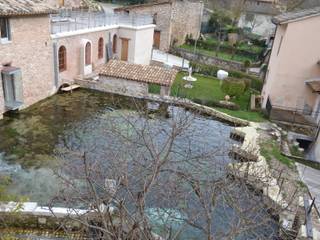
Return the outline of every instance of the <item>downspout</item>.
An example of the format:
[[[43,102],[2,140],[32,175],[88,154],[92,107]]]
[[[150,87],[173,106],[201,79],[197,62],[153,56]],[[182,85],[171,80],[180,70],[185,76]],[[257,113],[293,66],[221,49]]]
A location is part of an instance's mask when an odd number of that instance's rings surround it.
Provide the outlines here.
[[[57,43],[55,42],[53,42],[53,60],[54,76],[54,83],[56,90],[58,89],[59,85],[59,77],[58,64]]]

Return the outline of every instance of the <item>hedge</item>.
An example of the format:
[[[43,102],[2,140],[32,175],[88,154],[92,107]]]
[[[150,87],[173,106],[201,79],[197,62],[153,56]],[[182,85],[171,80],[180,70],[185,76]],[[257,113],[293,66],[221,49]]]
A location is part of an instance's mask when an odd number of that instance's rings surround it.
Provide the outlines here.
[[[260,92],[262,91],[263,83],[263,81],[259,78],[243,72],[239,71],[231,70],[227,70],[229,74],[230,77],[250,81],[250,88],[251,88]],[[217,71],[222,69],[220,67],[212,65],[201,64],[199,63],[191,62],[190,65],[193,69],[196,72],[205,75],[217,77]]]

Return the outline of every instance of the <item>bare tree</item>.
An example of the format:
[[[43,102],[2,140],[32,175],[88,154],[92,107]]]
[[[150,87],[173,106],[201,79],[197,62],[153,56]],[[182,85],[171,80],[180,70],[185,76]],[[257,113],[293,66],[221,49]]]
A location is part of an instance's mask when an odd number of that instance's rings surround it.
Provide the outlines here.
[[[177,239],[187,235],[191,238],[214,240],[215,239],[232,239],[239,237],[245,239],[271,239],[277,236],[279,229],[278,219],[270,217],[270,212],[277,216],[282,209],[277,209],[258,191],[248,185],[246,180],[230,175],[225,167],[233,161],[226,157],[227,143],[221,142],[220,147],[212,148],[206,142],[194,142],[194,136],[199,133],[192,126],[198,115],[179,108],[169,108],[170,119],[162,120],[151,118],[133,101],[137,108],[135,112],[120,113],[114,112],[108,116],[108,123],[102,122],[105,139],[95,139],[95,129],[88,123],[84,131],[75,128],[62,142],[59,153],[59,158],[64,160],[64,166],[56,173],[61,181],[61,189],[50,205],[61,204],[75,210],[76,215],[70,215],[70,219],[76,222],[85,229],[84,234],[96,239]],[[79,213],[78,208],[88,209]]]

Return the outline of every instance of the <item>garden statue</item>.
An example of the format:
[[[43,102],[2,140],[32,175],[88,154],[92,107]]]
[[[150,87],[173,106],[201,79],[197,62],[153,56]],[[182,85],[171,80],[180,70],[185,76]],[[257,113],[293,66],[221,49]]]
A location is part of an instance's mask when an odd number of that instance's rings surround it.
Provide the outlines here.
[[[193,88],[192,82],[198,81],[197,80],[197,78],[192,77],[192,67],[189,67],[188,70],[189,75],[188,76],[184,76],[183,79],[184,80],[188,82],[184,87],[187,88]]]
[[[192,70],[193,70],[191,66],[188,68],[189,77],[192,77]]]

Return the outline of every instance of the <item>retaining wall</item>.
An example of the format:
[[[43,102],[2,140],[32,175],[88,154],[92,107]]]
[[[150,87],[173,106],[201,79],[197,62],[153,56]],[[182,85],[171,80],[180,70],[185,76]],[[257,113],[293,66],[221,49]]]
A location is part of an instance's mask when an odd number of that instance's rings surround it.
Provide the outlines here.
[[[170,51],[174,54],[186,59],[190,61],[198,62],[203,64],[220,66],[221,68],[229,70],[235,70],[240,71],[244,70],[244,66],[243,63],[229,60],[226,60],[219,58],[198,53],[193,53],[187,50],[179,48],[174,48]]]

